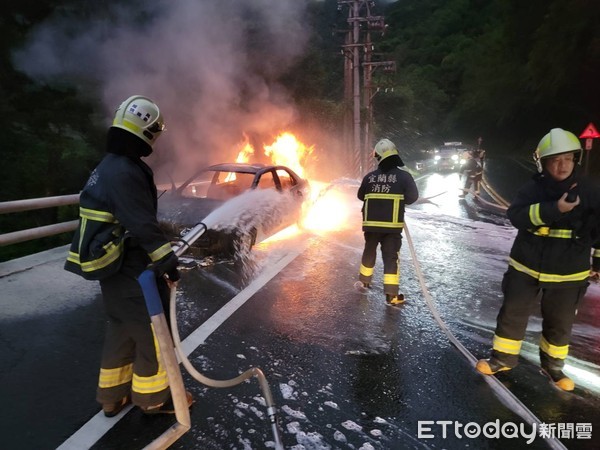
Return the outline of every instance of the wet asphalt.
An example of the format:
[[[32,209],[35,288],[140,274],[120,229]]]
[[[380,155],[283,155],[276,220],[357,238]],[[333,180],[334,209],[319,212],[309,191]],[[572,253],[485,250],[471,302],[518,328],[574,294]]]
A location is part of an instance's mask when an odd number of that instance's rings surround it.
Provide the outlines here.
[[[257,246],[251,265],[238,266],[227,260],[185,260],[178,292],[178,327],[183,340],[208,321],[232,299],[243,295],[246,283],[269,271],[272,276],[190,354],[189,359],[199,371],[214,379],[232,378],[253,365],[265,373],[275,401],[284,447],[297,449],[505,448],[549,448],[549,442],[537,436],[530,445],[525,438],[468,437],[452,428],[457,424],[513,423],[531,430],[531,426],[498,398],[468,360],[453,346],[427,307],[406,239],[401,250],[401,287],[408,301],[398,309],[384,304],[381,284],[377,284],[365,295],[353,289],[363,246],[357,215],[344,231],[319,235],[305,232],[290,239]],[[0,319],[0,396],[8,406],[0,412],[4,449],[54,449],[91,423],[112,420],[113,427],[88,447],[99,449],[142,449],[174,423],[172,416],[148,417],[133,409],[120,419],[99,419],[94,394],[105,320],[96,284],[82,281],[62,270],[62,260],[54,255],[52,261],[0,278],[3,303],[10,305]],[[406,220],[428,290],[445,324],[475,358],[487,356],[501,299],[500,283],[514,231],[502,216],[483,211],[469,198],[461,202],[456,196],[457,174],[432,174],[417,180],[423,197],[437,196],[409,210]],[[273,447],[273,438],[266,416],[265,400],[255,379],[225,390],[200,385],[184,371],[184,382],[197,400],[191,411],[192,428],[171,447],[183,449],[256,449]],[[533,316],[520,367],[497,378],[542,422],[564,428],[562,442],[567,449],[595,449],[595,439],[585,439],[585,424],[591,424],[593,437],[600,428],[600,394],[597,387],[583,383],[571,394],[554,389],[539,372],[535,358],[540,320]],[[599,289],[591,287],[576,322],[571,354],[578,367],[599,375],[598,320],[600,316]],[[272,268],[289,254],[297,255],[281,271]],[[452,421],[445,433],[440,421]],[[567,433],[584,425],[577,436]],[[379,261],[374,276],[382,278]],[[493,185],[501,192],[501,181]]]

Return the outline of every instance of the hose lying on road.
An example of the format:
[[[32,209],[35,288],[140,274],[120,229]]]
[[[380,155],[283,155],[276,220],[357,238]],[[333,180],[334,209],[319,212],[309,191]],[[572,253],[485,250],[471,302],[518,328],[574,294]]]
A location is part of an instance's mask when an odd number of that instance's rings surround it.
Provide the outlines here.
[[[414,266],[416,275],[423,293],[425,301],[435,320],[451,342],[465,357],[473,368],[475,367],[477,360],[455,337],[441,317],[427,288],[408,227],[405,222],[404,229]],[[536,424],[539,428],[541,421],[505,386],[495,376],[490,376],[482,375],[488,384],[503,403],[514,412],[526,421],[530,425]],[[566,447],[556,438],[553,436],[545,440],[552,449],[566,450]]]
[[[172,333],[174,345],[181,362],[192,377],[198,381],[210,387],[222,388],[233,387],[254,376],[257,377],[267,405],[267,411],[270,421],[275,441],[275,448],[279,450],[283,449],[276,416],[276,410],[268,383],[264,374],[259,368],[253,367],[236,377],[228,380],[216,380],[208,378],[196,370],[187,357],[181,347],[181,343],[176,320],[176,288],[172,285],[170,300],[170,316],[172,327]]]
[[[270,421],[275,443],[276,450],[284,450],[279,431],[276,414],[276,410],[268,383],[264,374],[261,369],[253,367],[236,377],[228,380],[216,380],[208,378],[196,370],[191,363],[182,349],[180,337],[177,324],[176,305],[176,284],[172,284],[170,294],[170,313],[171,332],[175,350],[181,362],[192,377],[198,381],[210,387],[223,388],[232,387],[237,385],[254,376],[257,377],[267,405],[267,413]],[[203,223],[199,223],[186,234],[174,247],[174,252],[179,256],[207,231],[208,227]]]

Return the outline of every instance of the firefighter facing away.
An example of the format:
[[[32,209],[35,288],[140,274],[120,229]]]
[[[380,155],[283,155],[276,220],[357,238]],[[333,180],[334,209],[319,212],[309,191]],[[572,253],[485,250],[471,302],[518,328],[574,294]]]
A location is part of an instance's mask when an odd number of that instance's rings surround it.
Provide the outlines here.
[[[361,261],[358,284],[362,284],[362,288],[369,288],[371,284],[377,255],[378,246],[381,245],[384,273],[383,277],[384,291],[387,303],[391,305],[398,305],[404,302],[404,296],[399,291],[400,268],[399,261],[399,253],[401,245],[405,206],[414,203],[418,198],[418,189],[412,176],[406,171],[400,168],[404,165],[394,144],[389,139],[382,139],[375,146],[373,155],[378,163],[378,168],[365,176],[359,188],[357,196],[363,202],[362,211],[362,229],[364,233],[365,245]]]
[[[514,368],[517,364],[531,309],[539,300],[541,305],[542,331],[539,343],[539,355],[542,372],[560,389],[570,391],[574,389],[574,383],[563,371],[578,306],[585,294],[589,277],[597,277],[600,266],[600,242],[598,238],[598,222],[600,218],[600,189],[579,174],[582,151],[579,140],[574,134],[556,127],[542,138],[533,154],[539,172],[520,189],[507,212],[508,218],[518,231],[510,252],[509,265],[502,282],[503,302],[498,315],[490,359],[479,360],[475,368],[480,372],[489,375]]]
[[[140,159],[151,154],[156,141],[164,129],[164,123],[158,106],[147,97],[137,95],[128,98],[117,109],[113,122],[107,133],[107,154],[93,171],[80,195],[80,220],[64,268],[90,280],[99,280],[105,309],[108,319],[96,397],[107,417],[113,417],[131,402],[147,414],[174,413],[166,371],[161,362],[158,345],[151,326],[151,321],[137,277],[149,267],[155,272],[164,309],[168,310],[169,287],[165,275],[171,284],[179,279],[178,260],[168,240],[159,227],[157,219],[157,193],[152,170]],[[191,394],[187,393],[189,406],[192,402]]]

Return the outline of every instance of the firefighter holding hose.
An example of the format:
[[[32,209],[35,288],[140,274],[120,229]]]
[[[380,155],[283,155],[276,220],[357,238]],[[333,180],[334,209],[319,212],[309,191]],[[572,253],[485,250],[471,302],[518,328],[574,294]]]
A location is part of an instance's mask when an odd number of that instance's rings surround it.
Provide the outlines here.
[[[64,268],[89,280],[99,280],[105,309],[108,319],[96,397],[107,417],[114,417],[129,403],[136,405],[146,414],[174,413],[166,371],[160,360],[159,351],[142,291],[137,279],[142,272],[150,268],[155,272],[161,299],[168,310],[169,289],[164,274],[171,283],[179,279],[177,267],[178,259],[157,221],[157,193],[152,170],[141,158],[149,156],[157,139],[165,128],[162,116],[156,103],[146,97],[137,95],[128,98],[117,109],[113,122],[107,133],[107,154],[93,171],[80,195],[80,220]],[[191,394],[187,393],[189,406],[192,401]]]

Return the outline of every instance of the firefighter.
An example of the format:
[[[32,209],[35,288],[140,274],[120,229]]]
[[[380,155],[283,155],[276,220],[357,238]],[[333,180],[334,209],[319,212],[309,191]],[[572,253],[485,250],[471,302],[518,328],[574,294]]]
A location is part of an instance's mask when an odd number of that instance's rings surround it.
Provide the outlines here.
[[[466,193],[472,186],[475,194],[479,194],[480,190],[479,189],[483,174],[483,169],[482,160],[479,151],[470,151],[466,153],[466,161],[460,168],[459,172],[463,175],[464,179],[463,189],[459,197],[464,198]]]
[[[398,305],[404,302],[404,296],[399,291],[400,270],[399,265],[399,253],[401,245],[405,205],[413,204],[418,199],[418,189],[412,176],[406,171],[400,168],[404,165],[394,144],[389,139],[382,139],[375,146],[373,155],[378,164],[378,168],[365,176],[357,193],[358,198],[363,201],[362,214],[362,229],[364,233],[365,245],[362,257],[359,275],[359,282],[363,288],[369,288],[372,280],[378,247],[380,244],[384,270],[383,283],[387,303],[391,305]]]
[[[521,188],[507,211],[507,216],[518,231],[510,253],[509,265],[502,282],[504,299],[498,315],[490,359],[479,360],[475,368],[480,372],[489,375],[514,368],[517,364],[530,312],[540,298],[541,303],[542,331],[539,343],[539,354],[542,371],[558,388],[567,391],[574,390],[574,382],[564,374],[563,367],[568,353],[572,327],[578,306],[585,294],[590,275],[595,275],[600,268],[600,244],[597,227],[600,216],[600,189],[579,175],[582,151],[578,138],[572,133],[556,127],[542,138],[534,154],[538,172],[530,181]]]
[[[108,319],[96,397],[107,417],[114,417],[130,402],[140,407],[145,414],[174,413],[166,372],[160,360],[158,344],[153,333],[150,318],[137,277],[149,267],[155,272],[164,309],[168,310],[169,287],[165,275],[170,283],[178,281],[178,259],[157,222],[157,193],[152,170],[140,158],[150,156],[156,141],[164,129],[164,123],[158,106],[149,98],[137,95],[128,98],[117,109],[113,122],[107,133],[107,154],[93,171],[80,195],[80,220],[64,268],[89,280],[99,280],[105,309]],[[188,392],[188,405],[193,401]]]

